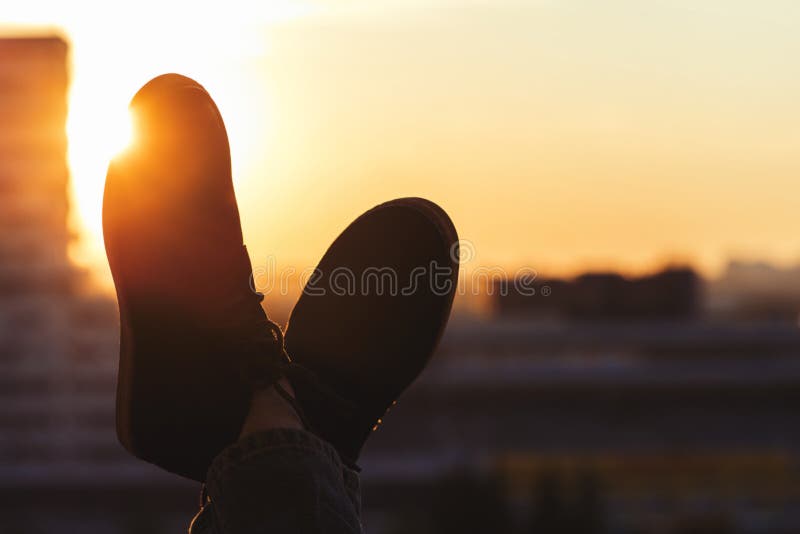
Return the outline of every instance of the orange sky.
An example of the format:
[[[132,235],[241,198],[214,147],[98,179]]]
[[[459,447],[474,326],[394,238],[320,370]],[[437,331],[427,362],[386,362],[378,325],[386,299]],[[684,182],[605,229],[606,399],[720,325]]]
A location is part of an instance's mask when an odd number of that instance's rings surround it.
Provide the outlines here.
[[[543,271],[573,272],[590,267],[645,271],[669,261],[690,261],[713,274],[731,257],[762,258],[785,264],[800,259],[797,206],[800,170],[800,34],[795,30],[800,8],[795,2],[620,2],[588,4],[573,2],[446,2],[276,2],[250,12],[248,1],[233,2],[229,13],[180,1],[154,15],[161,2],[138,2],[135,9],[90,2],[24,1],[12,1],[0,22],[60,28],[73,44],[74,80],[69,134],[78,224],[85,240],[74,252],[78,259],[104,270],[98,232],[103,173],[111,146],[97,149],[118,128],[128,99],[150,76],[174,70],[196,77],[216,98],[230,129],[237,189],[249,248],[257,265],[274,253],[279,265],[313,263],[347,222],[369,206],[397,195],[421,195],[442,203],[478,254],[472,264],[530,265]]]

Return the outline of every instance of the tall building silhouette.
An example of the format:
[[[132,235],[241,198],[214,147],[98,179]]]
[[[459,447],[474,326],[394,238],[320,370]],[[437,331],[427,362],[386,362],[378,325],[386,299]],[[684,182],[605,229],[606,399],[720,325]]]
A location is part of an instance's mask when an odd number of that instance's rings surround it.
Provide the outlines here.
[[[68,76],[68,46],[64,40],[53,37],[0,39],[0,481],[34,480],[39,476],[68,478],[92,465],[125,461],[113,434],[113,410],[116,336],[116,313],[111,298],[84,294],[78,290],[83,273],[71,264],[67,251],[71,237],[68,224],[69,177],[66,132]]]
[[[67,223],[69,177],[66,156],[66,131],[68,72],[66,43],[59,38],[0,39],[0,370],[0,468],[7,472],[25,470],[55,459],[63,448],[64,428],[63,367],[68,361],[64,340],[69,334],[67,307],[75,274],[67,258],[69,235]]]
[[[0,39],[0,502],[4,503],[0,521],[0,532],[115,532],[122,526],[137,525],[137,531],[164,531],[163,522],[184,521],[193,507],[175,507],[175,500],[187,495],[189,503],[194,495],[171,479],[126,454],[116,440],[114,429],[114,402],[118,341],[117,312],[111,296],[85,292],[84,273],[70,262],[68,249],[72,236],[68,225],[70,176],[67,160],[66,120],[69,79],[68,44],[59,37]],[[135,508],[147,507],[153,514],[148,518],[132,517]],[[158,509],[158,500],[169,503]]]
[[[67,193],[69,175],[66,158],[67,143],[66,132],[68,74],[67,65],[67,44],[59,38],[38,38],[34,39],[0,39],[0,206],[0,291],[4,295],[65,293],[69,291],[72,275],[67,256],[68,234],[66,221],[68,208]]]

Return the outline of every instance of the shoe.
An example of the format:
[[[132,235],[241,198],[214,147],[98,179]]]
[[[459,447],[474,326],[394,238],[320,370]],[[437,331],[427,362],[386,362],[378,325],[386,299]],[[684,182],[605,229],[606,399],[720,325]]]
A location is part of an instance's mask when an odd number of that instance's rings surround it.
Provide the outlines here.
[[[117,397],[117,433],[122,444],[135,456],[190,479],[204,481],[210,461],[226,446],[235,442],[249,407],[253,383],[270,384],[280,376],[280,367],[287,363],[280,329],[268,320],[260,304],[263,297],[251,289],[252,269],[243,239],[232,181],[228,139],[221,116],[209,94],[197,82],[174,73],[152,79],[135,95],[131,103],[136,138],[132,147],[110,163],[105,187],[103,221],[105,244],[119,302],[121,341]]]
[[[457,283],[458,269],[458,237],[453,224],[445,212],[432,202],[418,198],[403,198],[379,205],[359,217],[335,240],[322,259],[290,315],[285,337],[286,349],[293,362],[287,372],[307,428],[332,444],[346,463],[354,466],[364,443],[399,396],[423,370],[434,351],[448,320]]]

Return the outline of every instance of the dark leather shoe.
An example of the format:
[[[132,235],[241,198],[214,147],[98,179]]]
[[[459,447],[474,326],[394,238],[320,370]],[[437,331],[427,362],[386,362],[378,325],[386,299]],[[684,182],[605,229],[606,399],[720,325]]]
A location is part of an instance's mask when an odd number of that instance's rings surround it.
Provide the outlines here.
[[[422,371],[435,349],[449,317],[458,276],[458,237],[452,222],[440,207],[422,198],[403,198],[380,205],[362,215],[339,236],[325,254],[291,314],[286,335],[286,348],[292,360],[288,373],[308,429],[333,444],[346,462],[354,465],[367,438],[396,399]]]
[[[232,182],[228,139],[220,114],[207,92],[194,80],[170,73],[151,80],[135,95],[131,103],[136,135],[133,147],[110,163],[105,189],[103,220],[106,249],[118,296],[121,327],[121,344],[117,402],[117,430],[120,441],[132,454],[172,472],[200,481],[204,480],[208,466],[219,451],[236,440],[249,407],[253,380],[269,383],[277,378],[285,362],[280,329],[268,320],[260,305],[262,297],[251,289],[251,265],[243,240]]]

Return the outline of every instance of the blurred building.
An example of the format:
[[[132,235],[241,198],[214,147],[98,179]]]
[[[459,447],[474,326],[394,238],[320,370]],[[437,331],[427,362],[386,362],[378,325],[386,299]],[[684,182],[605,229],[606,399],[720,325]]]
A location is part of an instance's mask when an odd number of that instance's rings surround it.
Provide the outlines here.
[[[362,459],[367,526],[388,525],[386,532],[465,532],[463,524],[515,521],[515,528],[494,528],[492,532],[745,533],[800,533],[800,381],[800,331],[795,324],[760,323],[738,324],[666,319],[601,321],[595,319],[547,320],[520,316],[451,322],[438,353],[417,383],[403,396],[367,444]],[[486,484],[504,496],[504,507],[486,506]],[[443,493],[452,491],[459,489],[448,510],[437,509]]]
[[[114,402],[118,339],[116,305],[111,297],[82,292],[84,274],[72,265],[67,254],[70,238],[66,125],[68,82],[68,46],[60,37],[0,39],[0,503],[0,532],[115,532],[132,522],[157,533],[164,518],[155,504],[162,493],[168,510],[181,524],[170,525],[181,529],[192,509],[193,491],[186,492],[188,507],[176,510],[175,483],[144,464],[130,458],[117,442],[114,432]],[[131,502],[141,506],[143,502],[153,507],[150,522],[132,521]]]
[[[762,262],[751,262],[731,261],[721,276],[708,284],[709,309],[717,315],[740,321],[765,320],[800,323],[800,266],[782,268]]]
[[[67,201],[68,170],[66,161],[67,65],[67,46],[61,39],[47,39],[9,39],[0,41],[0,364],[0,428],[0,460],[3,469],[23,469],[26,464],[41,466],[41,460],[57,458],[64,444],[52,436],[63,437],[69,426],[61,397],[65,389],[63,367],[70,360],[61,341],[70,333],[65,305],[69,300],[74,273],[68,260]]]
[[[800,429],[794,423],[800,415],[800,329],[795,321],[775,320],[775,315],[747,315],[748,322],[709,312],[702,280],[690,269],[672,269],[650,276],[629,279],[614,273],[588,274],[571,279],[495,280],[489,296],[494,314],[484,319],[465,317],[452,319],[438,354],[421,378],[400,401],[367,445],[362,462],[369,524],[386,525],[389,532],[412,529],[436,534],[469,531],[469,525],[511,525],[489,529],[495,532],[790,533],[800,529]],[[440,496],[451,493],[448,505]]]
[[[537,279],[529,286],[519,286],[523,281],[511,279],[495,280],[491,292],[495,302],[495,311],[502,316],[522,315],[566,319],[598,319],[602,320],[667,318],[678,319],[690,319],[699,311],[701,303],[700,279],[692,269],[669,269],[653,275],[637,278],[626,278],[616,273],[588,273],[571,280],[553,279]]]
[[[62,294],[69,292],[72,272],[66,253],[69,237],[66,224],[68,207],[67,190],[69,177],[66,158],[67,73],[67,44],[59,38],[41,39],[0,39],[0,206],[0,291],[3,295]]]

